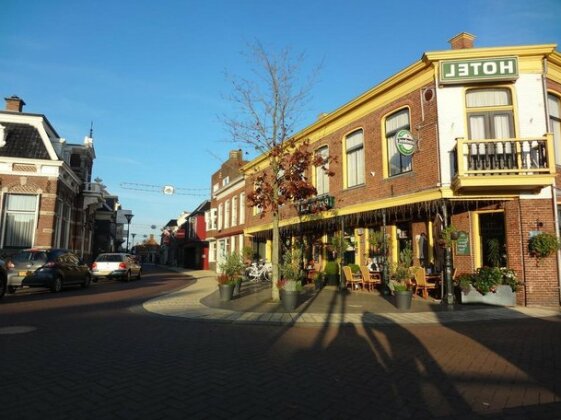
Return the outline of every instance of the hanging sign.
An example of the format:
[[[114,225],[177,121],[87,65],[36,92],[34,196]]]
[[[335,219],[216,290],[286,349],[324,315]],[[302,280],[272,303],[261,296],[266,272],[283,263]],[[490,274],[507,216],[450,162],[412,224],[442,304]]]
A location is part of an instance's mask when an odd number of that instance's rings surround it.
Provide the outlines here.
[[[446,60],[440,62],[440,79],[441,83],[462,83],[472,81],[499,80],[515,80],[518,76],[518,62],[517,57],[503,57],[499,58],[478,59],[464,60]]]
[[[458,234],[458,238],[456,241],[456,254],[459,255],[470,255],[470,246],[469,235],[467,232],[463,231],[459,231]]]
[[[395,139],[396,146],[400,154],[406,156],[410,156],[416,151],[417,147],[417,140],[413,138],[413,137],[410,131],[406,129],[402,129],[397,132]]]

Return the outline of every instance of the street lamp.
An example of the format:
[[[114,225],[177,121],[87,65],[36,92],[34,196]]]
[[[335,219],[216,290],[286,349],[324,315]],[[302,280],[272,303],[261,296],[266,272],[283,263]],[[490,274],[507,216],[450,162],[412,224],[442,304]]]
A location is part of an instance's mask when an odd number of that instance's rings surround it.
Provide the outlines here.
[[[130,226],[130,222],[133,217],[133,213],[124,214],[127,221],[127,244],[126,251],[128,254],[129,250],[129,238]]]

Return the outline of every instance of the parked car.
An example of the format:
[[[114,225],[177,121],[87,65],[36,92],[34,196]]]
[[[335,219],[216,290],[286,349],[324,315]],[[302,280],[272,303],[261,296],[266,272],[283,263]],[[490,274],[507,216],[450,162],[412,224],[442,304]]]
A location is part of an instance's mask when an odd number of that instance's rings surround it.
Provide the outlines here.
[[[65,249],[26,249],[12,256],[7,265],[8,271],[8,291],[13,292],[19,287],[48,287],[54,292],[60,292],[62,288],[68,285],[80,285],[85,288],[89,287],[91,282],[91,273],[88,266],[75,254]]]
[[[98,255],[92,265],[91,270],[95,279],[105,277],[115,277],[120,278],[126,281],[130,281],[133,276],[139,279],[141,278],[142,268],[135,256],[125,253],[105,253]]]
[[[7,289],[7,272],[6,265],[4,260],[0,259],[0,297],[1,299],[4,295]]]

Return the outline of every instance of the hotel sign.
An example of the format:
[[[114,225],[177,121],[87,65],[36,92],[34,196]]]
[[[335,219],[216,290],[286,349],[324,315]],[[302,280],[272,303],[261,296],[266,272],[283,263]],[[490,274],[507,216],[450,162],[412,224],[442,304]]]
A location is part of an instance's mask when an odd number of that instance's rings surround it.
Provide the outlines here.
[[[515,80],[518,76],[518,62],[517,57],[502,57],[500,58],[477,59],[469,60],[448,60],[440,62],[440,82],[446,84],[483,81],[492,80]]]

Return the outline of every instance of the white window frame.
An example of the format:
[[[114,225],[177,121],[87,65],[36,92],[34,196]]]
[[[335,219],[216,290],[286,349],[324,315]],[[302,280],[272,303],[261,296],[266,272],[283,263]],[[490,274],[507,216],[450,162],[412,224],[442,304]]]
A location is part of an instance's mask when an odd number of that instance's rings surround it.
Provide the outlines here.
[[[240,195],[239,204],[239,224],[241,225],[245,224],[245,193],[241,193]]]
[[[549,129],[548,131],[552,133],[553,137],[553,141],[555,154],[555,161],[557,165],[561,165],[561,96],[555,94],[551,92],[548,92],[548,103],[549,125]]]
[[[233,227],[237,225],[238,223],[238,198],[239,197],[236,196],[232,197],[231,212],[231,217],[232,215],[231,222],[231,226]]]
[[[218,216],[217,229],[220,230],[222,229],[223,223],[223,205],[221,202],[218,207]]]
[[[231,210],[231,205],[230,200],[226,200],[224,204],[225,208],[224,217],[224,228],[226,229],[230,227],[231,215],[230,208]]]
[[[346,175],[346,187],[350,188],[362,185],[365,183],[365,164],[364,141],[364,129],[358,129],[346,135],[344,143],[345,147]],[[349,145],[350,140],[357,141],[359,134],[361,137],[361,142],[355,144]]]
[[[2,219],[1,217],[2,225],[2,247],[21,248],[25,248],[32,247],[35,243],[35,236],[37,228],[37,224],[39,209],[40,196],[36,194],[7,193],[2,196]],[[6,244],[7,235],[6,231],[9,226],[7,222],[8,214],[32,216],[32,221],[31,236],[29,242],[20,246],[11,246]],[[33,210],[34,211],[22,209],[8,210],[8,199],[12,196],[26,196],[35,198],[35,206]]]
[[[315,172],[315,186],[317,191],[317,195],[329,194],[329,177],[323,168],[320,166],[314,168]],[[323,158],[327,158],[329,155],[329,147],[326,145],[319,148],[314,152],[319,155],[320,153]],[[327,164],[325,169],[329,169],[329,164]]]
[[[410,130],[411,120],[411,114],[409,108],[401,108],[386,116],[384,120],[384,127],[387,150],[388,177],[390,177],[412,172],[412,156],[405,156],[400,153],[395,143],[395,137],[398,131],[402,129]],[[398,125],[394,127],[388,128],[388,123],[403,114],[407,114],[407,123]]]

